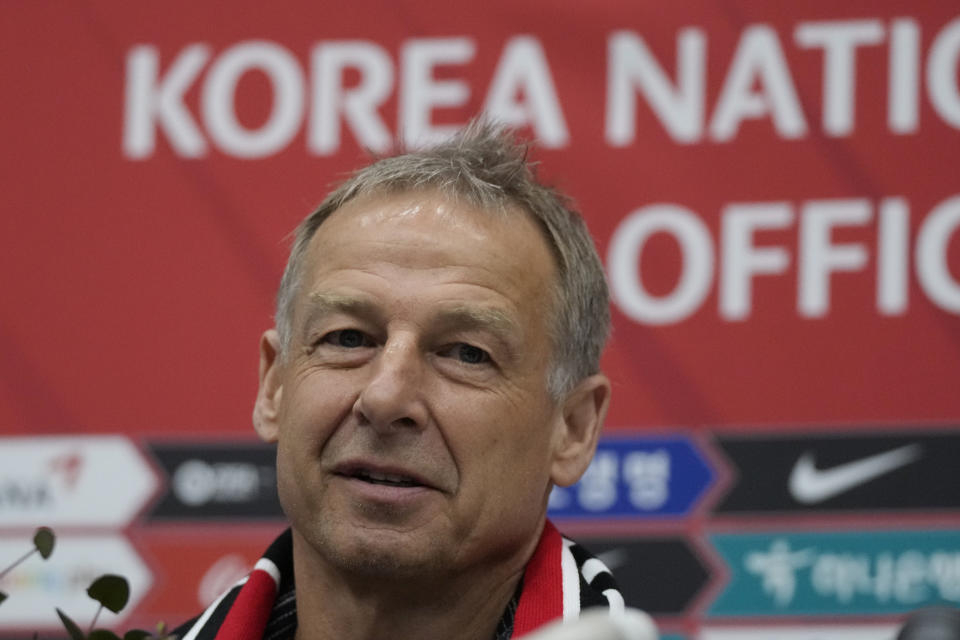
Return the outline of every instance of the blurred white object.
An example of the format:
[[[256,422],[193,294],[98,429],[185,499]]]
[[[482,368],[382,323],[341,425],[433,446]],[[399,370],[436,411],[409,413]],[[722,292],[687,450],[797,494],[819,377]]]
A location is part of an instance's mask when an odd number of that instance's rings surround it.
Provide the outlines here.
[[[922,609],[911,614],[907,619],[896,640],[960,640],[960,609],[952,607],[939,606]]]
[[[561,620],[545,626],[530,634],[522,636],[522,640],[658,640],[659,636],[655,624],[649,615],[637,609],[628,608],[622,612],[612,615],[607,609],[587,610],[579,619],[566,623]]]

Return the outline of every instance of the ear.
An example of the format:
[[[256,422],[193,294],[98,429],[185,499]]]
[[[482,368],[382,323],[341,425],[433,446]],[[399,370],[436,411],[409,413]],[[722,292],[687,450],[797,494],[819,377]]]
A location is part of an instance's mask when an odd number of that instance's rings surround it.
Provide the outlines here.
[[[263,334],[260,341],[259,386],[253,413],[253,421],[254,427],[261,439],[267,442],[274,442],[278,439],[279,428],[278,417],[282,394],[280,346],[279,335],[275,329],[270,329]]]
[[[609,405],[611,386],[606,376],[598,373],[583,380],[563,399],[561,421],[551,469],[551,480],[558,486],[570,486],[578,480],[586,470],[592,460],[603,423]]]

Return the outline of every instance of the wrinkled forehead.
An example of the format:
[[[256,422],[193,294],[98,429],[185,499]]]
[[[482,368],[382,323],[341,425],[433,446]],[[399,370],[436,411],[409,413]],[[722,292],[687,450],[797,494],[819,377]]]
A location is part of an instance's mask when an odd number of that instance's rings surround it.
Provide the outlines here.
[[[353,196],[328,214],[315,229],[311,241],[323,231],[331,219],[338,218],[342,222],[346,217],[355,225],[371,226],[414,216],[430,205],[435,207],[439,222],[465,231],[469,228],[479,226],[488,229],[493,226],[514,225],[518,228],[532,226],[538,233],[542,244],[549,252],[557,275],[565,271],[565,260],[547,223],[529,211],[525,206],[513,201],[507,195],[482,203],[464,194],[435,187],[404,188],[383,186],[371,189]],[[395,207],[383,206],[388,204],[400,205]]]
[[[398,193],[365,194],[352,199],[330,214],[312,237],[307,250],[305,279],[309,281],[309,273],[323,270],[333,260],[339,263],[393,258],[393,251],[403,252],[403,262],[437,266],[448,264],[487,270],[509,281],[529,281],[535,277],[538,290],[556,281],[556,262],[539,226],[530,214],[518,207],[490,210],[455,200],[438,191],[405,191]]]

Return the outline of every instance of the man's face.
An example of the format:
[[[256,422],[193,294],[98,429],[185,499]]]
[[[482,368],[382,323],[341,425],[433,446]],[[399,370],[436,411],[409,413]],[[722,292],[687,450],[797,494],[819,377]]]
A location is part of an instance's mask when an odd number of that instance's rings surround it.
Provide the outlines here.
[[[268,396],[275,414],[257,429],[267,440],[277,438],[280,500],[296,531],[326,562],[354,572],[403,575],[459,570],[515,560],[521,567],[536,540],[544,515],[555,458],[564,441],[563,412],[546,391],[552,344],[548,332],[556,270],[551,252],[532,219],[518,211],[502,217],[450,201],[432,191],[355,199],[326,219],[311,242],[294,309],[290,349],[285,359],[273,358],[269,336],[261,377],[261,396]]]

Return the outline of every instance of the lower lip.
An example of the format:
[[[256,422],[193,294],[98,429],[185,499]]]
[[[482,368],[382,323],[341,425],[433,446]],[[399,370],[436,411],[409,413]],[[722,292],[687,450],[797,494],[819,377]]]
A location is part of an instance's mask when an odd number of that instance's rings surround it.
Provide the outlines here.
[[[355,498],[375,502],[394,504],[410,503],[427,497],[436,491],[428,487],[420,485],[414,486],[399,486],[367,482],[355,477],[338,475],[334,477],[343,482],[346,488]]]

